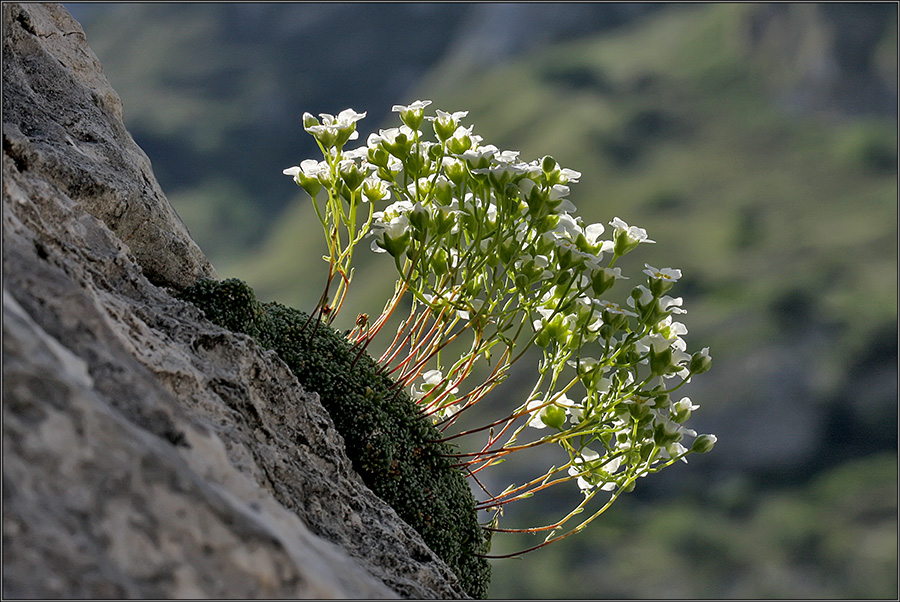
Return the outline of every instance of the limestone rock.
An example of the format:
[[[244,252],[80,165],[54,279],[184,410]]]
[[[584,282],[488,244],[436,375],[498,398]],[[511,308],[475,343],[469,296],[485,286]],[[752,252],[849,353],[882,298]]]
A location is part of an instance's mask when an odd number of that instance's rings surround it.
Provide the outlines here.
[[[222,330],[205,320],[195,307],[172,297],[160,284],[176,285],[214,272],[161,193],[147,161],[123,127],[117,97],[109,87],[78,26],[59,5],[3,3],[3,177],[3,596],[7,598],[202,598],[463,598],[454,574],[425,546],[419,535],[363,484],[345,455],[343,442],[315,394],[304,390],[283,362],[247,337]]]
[[[3,121],[4,149],[21,170],[35,170],[46,174],[48,181],[103,222],[127,244],[152,283],[185,286],[202,276],[215,277],[215,271],[194,241],[157,184],[147,157],[134,142],[123,124],[121,101],[104,76],[98,60],[88,46],[81,26],[58,4],[3,4]]]

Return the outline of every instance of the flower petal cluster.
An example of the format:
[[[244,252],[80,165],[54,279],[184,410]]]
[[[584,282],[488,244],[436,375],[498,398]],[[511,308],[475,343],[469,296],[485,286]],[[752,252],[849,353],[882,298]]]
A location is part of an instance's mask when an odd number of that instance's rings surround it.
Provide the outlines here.
[[[569,196],[583,174],[559,165],[552,156],[523,162],[519,152],[484,143],[472,126],[463,124],[467,111],[425,113],[432,101],[420,100],[392,107],[402,123],[369,135],[364,147],[344,152],[343,143],[357,137],[356,122],[366,114],[348,110],[337,115],[304,116],[304,127],[322,145],[325,161],[306,161],[285,171],[316,200],[316,195],[327,188],[333,227],[326,224],[326,236],[335,241],[341,224],[350,230],[353,243],[368,236],[372,251],[392,257],[398,276],[397,291],[371,329],[355,331],[356,342],[366,346],[400,306],[407,302],[410,311],[380,360],[442,430],[505,379],[511,367],[532,345],[541,351],[533,393],[505,419],[492,423],[484,449],[464,464],[475,472],[496,462],[499,455],[545,443],[556,443],[568,454],[569,462],[531,483],[536,491],[556,482],[575,481],[587,500],[601,490],[617,494],[634,486],[635,480],[714,446],[716,439],[683,426],[698,407],[687,396],[673,402],[670,394],[712,365],[708,347],[690,354],[684,337],[688,328],[675,318],[685,313],[682,299],[668,294],[683,276],[680,269],[645,265],[640,281],[627,292],[617,285],[630,279],[616,263],[641,245],[655,242],[644,229],[616,217],[607,224],[583,222]],[[349,282],[349,251],[333,252],[343,282]],[[504,495],[528,496],[528,491],[515,487],[484,502],[484,509],[505,503]],[[461,388],[478,363],[488,375],[479,385]],[[369,219],[357,228],[354,211],[359,202],[368,202]],[[536,437],[531,443],[519,444],[519,438]],[[691,446],[684,445],[685,436],[695,438]],[[374,203],[389,203],[375,211]]]

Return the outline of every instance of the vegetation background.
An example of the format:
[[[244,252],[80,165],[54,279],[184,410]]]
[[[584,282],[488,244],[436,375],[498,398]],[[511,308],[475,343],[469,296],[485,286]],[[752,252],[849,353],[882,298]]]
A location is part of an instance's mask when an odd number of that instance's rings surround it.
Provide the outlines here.
[[[690,425],[720,437],[714,452],[644,480],[586,532],[518,559],[493,561],[492,598],[892,598],[898,597],[897,464],[897,216],[897,3],[554,4],[482,3],[186,3],[67,3],[124,103],[125,122],[150,158],[162,187],[222,277],[241,277],[263,298],[309,311],[324,283],[323,241],[304,193],[281,171],[318,152],[301,125],[302,112],[368,111],[360,136],[395,123],[390,107],[426,97],[446,111],[465,110],[486,142],[521,152],[526,161],[549,154],[585,175],[570,195],[587,223],[620,218],[646,228],[658,244],[643,248],[626,271],[638,273],[642,263],[683,269],[686,277],[673,292],[685,299],[689,346],[711,348],[714,368],[691,384],[689,394],[701,406]],[[348,327],[359,310],[377,314],[394,282],[390,264],[363,252],[341,327]],[[508,525],[548,522],[579,494],[559,491],[507,512]],[[491,484],[520,480],[533,457],[499,466]],[[538,541],[527,536],[496,538],[493,552],[510,552]]]

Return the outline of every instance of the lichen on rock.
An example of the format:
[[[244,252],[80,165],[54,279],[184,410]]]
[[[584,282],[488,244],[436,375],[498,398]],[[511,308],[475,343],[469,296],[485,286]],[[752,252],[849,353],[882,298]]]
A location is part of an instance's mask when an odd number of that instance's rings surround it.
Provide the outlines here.
[[[421,534],[426,543],[456,573],[466,593],[476,598],[484,598],[490,578],[490,565],[480,554],[486,553],[485,531],[478,525],[474,499],[463,474],[451,466],[447,456],[455,448],[435,441],[441,438],[438,430],[418,413],[415,403],[386,376],[378,371],[378,365],[368,354],[352,345],[342,336],[321,322],[310,320],[307,314],[275,302],[260,303],[248,285],[237,279],[218,281],[206,279],[180,292],[178,297],[196,304],[210,321],[224,328],[252,336],[263,347],[276,351],[306,388],[317,392],[343,438],[353,466],[370,488]]]

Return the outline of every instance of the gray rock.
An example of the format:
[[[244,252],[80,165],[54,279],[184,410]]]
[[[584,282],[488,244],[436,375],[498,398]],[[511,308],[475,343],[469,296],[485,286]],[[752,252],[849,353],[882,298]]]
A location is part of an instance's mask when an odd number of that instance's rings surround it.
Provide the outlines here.
[[[99,61],[88,46],[81,26],[58,4],[3,4],[3,125],[4,149],[21,170],[36,170],[46,174],[49,182],[102,221],[129,246],[151,282],[162,285],[187,286],[201,276],[215,276],[215,271],[168,202],[155,179],[148,157],[139,149],[123,125],[121,101],[104,76]]]
[[[207,263],[174,214],[121,123],[115,92],[109,89],[76,23],[57,5],[4,3],[3,297],[3,596],[7,598],[464,598],[453,573],[394,512],[362,483],[344,452],[343,441],[314,393],[304,391],[285,364],[247,337],[222,330],[205,320],[196,308],[172,297],[157,283],[176,284],[211,272]],[[75,131],[105,133],[102,142],[88,143],[73,136]],[[145,220],[156,230],[131,237],[133,225]]]

